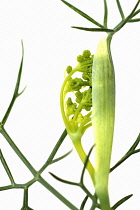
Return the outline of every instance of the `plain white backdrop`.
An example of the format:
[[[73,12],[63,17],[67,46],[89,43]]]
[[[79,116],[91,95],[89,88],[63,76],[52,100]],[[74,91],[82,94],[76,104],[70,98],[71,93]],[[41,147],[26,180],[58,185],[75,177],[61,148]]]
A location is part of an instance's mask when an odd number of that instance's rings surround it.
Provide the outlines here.
[[[21,91],[27,84],[27,87],[23,95],[18,98],[9,117],[5,127],[11,137],[23,153],[35,168],[37,170],[43,165],[64,129],[64,125],[61,117],[59,99],[60,89],[63,81],[64,71],[67,65],[76,65],[75,57],[87,48],[94,54],[99,39],[106,34],[79,31],[69,26],[95,27],[91,23],[86,20],[67,7],[59,0],[17,0],[9,1],[0,1],[0,120],[3,116],[12,96],[20,63],[21,55],[21,40],[23,40],[25,53],[22,78],[20,88]],[[140,124],[140,67],[139,61],[140,41],[140,23],[129,23],[119,32],[114,37],[112,41],[112,54],[115,68],[116,78],[116,118],[112,160],[111,166],[123,156],[133,143],[138,136]],[[120,207],[117,210],[140,210],[139,200],[140,188],[140,155],[136,154],[125,162],[110,175],[110,196],[112,205],[124,196],[131,194],[135,194],[132,198]],[[63,178],[73,181],[78,181],[82,169],[82,165],[74,150],[71,155],[64,160],[50,167],[41,175],[78,207],[84,197],[84,193],[77,188],[60,183],[52,178],[48,173],[48,170]],[[29,190],[29,206],[36,210],[67,210],[68,208],[46,189],[37,182]],[[6,160],[17,183],[24,183],[33,177],[9,146],[5,139],[1,135],[0,140],[0,147]],[[0,193],[0,210],[21,210],[23,199],[23,190],[7,190]],[[71,0],[70,2],[81,9],[101,23],[103,18],[103,0]],[[109,8],[109,27],[112,28],[121,20],[116,5],[116,1],[108,0]],[[124,0],[122,5],[127,16],[130,13],[137,0],[128,1]],[[71,149],[72,145],[70,139],[67,137],[57,156],[61,155]],[[2,165],[0,167],[0,186],[10,184]],[[84,145],[88,150],[92,141],[92,130],[89,130],[88,134],[84,141]],[[90,203],[88,203],[85,210],[89,210]],[[89,188],[92,188],[89,183],[88,184]]]

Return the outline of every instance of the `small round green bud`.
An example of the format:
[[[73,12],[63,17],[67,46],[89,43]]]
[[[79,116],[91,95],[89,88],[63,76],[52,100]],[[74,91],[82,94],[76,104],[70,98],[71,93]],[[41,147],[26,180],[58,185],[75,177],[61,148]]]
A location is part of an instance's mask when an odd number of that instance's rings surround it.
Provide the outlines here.
[[[84,57],[82,55],[78,55],[77,57],[77,61],[80,63],[84,61]]]
[[[76,97],[80,99],[82,99],[83,94],[79,91],[78,90],[75,94]]]
[[[69,97],[67,100],[67,106],[69,106],[73,105],[72,99]]]
[[[72,66],[67,66],[66,71],[68,74],[72,71]]]
[[[84,116],[80,113],[79,113],[77,118],[77,122],[80,123],[84,120]]]
[[[74,114],[77,108],[77,104],[72,102],[72,99],[69,97],[66,102],[67,107],[66,108],[66,112],[67,116],[70,116]]]
[[[89,76],[87,72],[85,72],[82,74],[82,78],[85,80],[89,80]]]
[[[85,105],[84,108],[86,111],[90,111],[91,110],[91,106]]]
[[[84,86],[84,81],[80,78],[76,78],[78,77],[75,78],[71,80],[70,79],[70,84],[69,85],[71,86],[71,90],[76,91],[77,91],[82,88],[83,84]]]
[[[83,55],[84,58],[89,58],[91,54],[92,53],[88,50],[84,50],[82,55]]]
[[[77,91],[75,94],[76,98],[77,99],[75,99],[77,103],[80,103],[82,99],[83,95],[80,91]]]

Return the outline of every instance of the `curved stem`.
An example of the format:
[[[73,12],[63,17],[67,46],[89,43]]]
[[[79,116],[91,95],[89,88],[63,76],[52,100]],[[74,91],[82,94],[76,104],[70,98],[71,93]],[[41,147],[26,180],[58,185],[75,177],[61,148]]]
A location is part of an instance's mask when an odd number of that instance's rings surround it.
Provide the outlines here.
[[[75,112],[74,115],[73,119],[72,119],[75,125],[75,121],[77,120],[78,115],[81,111],[83,107],[83,103],[81,102]]]
[[[75,139],[77,140],[73,141],[73,143],[78,154],[80,158],[83,163],[84,164],[87,157],[86,153],[85,152],[81,143],[81,140]],[[94,171],[95,171],[93,166],[89,160],[88,163],[86,167],[87,171],[88,171],[90,176],[93,183],[94,186],[95,184],[94,175]]]
[[[104,1],[104,27],[107,28],[107,25],[108,13],[107,1],[105,0]]]
[[[65,90],[66,83],[68,82],[71,77],[77,70],[76,68],[71,72],[69,74],[65,79],[62,86],[60,93],[60,106],[63,120],[66,127],[67,133],[70,129],[70,124],[69,126],[68,120],[65,114],[65,104],[64,106],[65,103],[64,102],[65,96],[67,92]]]
[[[19,91],[18,93],[20,84],[22,71],[23,65],[23,61],[24,53],[23,42],[22,45],[22,56],[19,70],[16,84],[15,89],[13,95],[13,96],[7,110],[3,118],[1,124],[2,122],[3,127],[6,122],[12,109],[15,102],[18,96],[22,94],[24,91],[24,89],[20,94]]]
[[[81,123],[79,129],[83,130],[82,129],[83,127],[87,125],[86,124],[91,122],[91,117],[90,116],[92,115],[92,111],[88,113],[85,117],[85,118]]]
[[[101,28],[103,28],[105,27],[98,22],[89,16],[85,13],[80,10],[66,1],[64,0],[60,0],[70,8],[82,16],[89,21],[98,26]]]
[[[116,0],[118,8],[119,11],[122,18],[123,21],[125,19],[124,12],[123,11],[119,0]]]
[[[89,123],[85,125],[82,131],[82,135],[84,135],[85,131],[90,127],[92,126],[92,123]]]

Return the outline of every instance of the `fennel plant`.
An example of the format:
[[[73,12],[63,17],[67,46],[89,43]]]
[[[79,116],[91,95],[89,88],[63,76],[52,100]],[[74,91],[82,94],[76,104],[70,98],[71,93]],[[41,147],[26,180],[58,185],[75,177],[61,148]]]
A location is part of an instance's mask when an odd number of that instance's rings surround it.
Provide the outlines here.
[[[84,162],[86,158],[85,152],[82,146],[82,137],[88,127],[93,126],[94,133],[95,155],[95,166],[93,166],[89,160],[86,167],[90,175],[94,185],[96,194],[99,199],[100,205],[101,210],[111,210],[108,188],[108,182],[110,170],[110,165],[114,130],[115,112],[115,75],[113,63],[111,53],[111,41],[115,33],[119,31],[124,27],[126,23],[131,22],[135,22],[140,21],[140,19],[134,19],[134,16],[140,11],[137,9],[140,1],[137,2],[132,11],[126,18],[123,11],[121,6],[120,1],[116,1],[118,8],[120,14],[122,19],[118,25],[112,29],[108,29],[108,7],[107,2],[108,1],[104,0],[104,14],[103,25],[98,22],[77,8],[64,0],[60,0],[65,4],[79,14],[91,22],[99,28],[72,27],[73,28],[92,32],[96,32],[98,31],[107,33],[107,36],[103,39],[99,41],[93,60],[92,65],[91,62],[90,53],[85,58],[84,53],[88,51],[84,51],[82,56],[80,58],[80,67],[79,63],[69,74],[64,81],[61,91],[61,106],[62,114],[67,131],[77,151],[80,158]],[[77,104],[72,102],[72,99],[70,98],[65,102],[65,98],[67,92],[73,92],[75,95]],[[73,74],[78,71],[83,73],[81,78],[72,78]],[[84,108],[87,112],[84,116],[82,113]],[[87,87],[88,86],[87,90],[83,91],[83,88]],[[79,55],[77,59],[79,61]],[[70,108],[71,112],[68,112]],[[65,107],[63,105],[66,103]]]
[[[114,131],[115,111],[115,74],[111,52],[111,41],[114,35],[124,27],[128,22],[139,22],[140,18],[135,18],[140,12],[139,6],[140,0],[136,2],[130,14],[125,17],[120,1],[116,0],[116,4],[122,20],[112,29],[108,28],[108,7],[107,0],[103,0],[104,6],[104,14],[103,25],[76,7],[64,0],[60,0],[70,8],[89,21],[98,27],[89,28],[73,26],[73,28],[90,32],[106,32],[106,37],[97,43],[97,49],[94,55],[88,50],[83,51],[81,55],[77,56],[77,64],[75,68],[68,66],[65,71],[65,78],[60,93],[60,104],[63,120],[66,128],[58,140],[45,163],[41,166],[39,170],[36,170],[16,145],[5,128],[5,125],[11,112],[16,100],[24,91],[19,92],[20,85],[23,66],[24,54],[24,48],[22,42],[22,56],[15,89],[9,105],[0,123],[0,132],[5,139],[16,154],[21,160],[32,174],[33,178],[28,180],[26,183],[17,183],[11,172],[10,168],[1,150],[0,151],[0,158],[4,168],[9,178],[11,184],[0,187],[0,191],[15,189],[23,189],[23,203],[21,206],[21,210],[33,210],[28,203],[28,190],[34,183],[38,182],[48,190],[70,209],[75,210],[84,210],[88,199],[90,199],[92,203],[90,210],[98,209],[105,210],[115,210],[132,196],[132,194],[126,196],[112,206],[111,207],[108,187],[109,179],[109,174],[133,154],[140,152],[140,149],[137,149],[140,139],[140,133],[126,154],[112,167],[110,167]],[[80,188],[86,194],[79,207],[76,206],[50,184],[48,181],[43,178],[42,174],[49,165],[56,163],[69,155],[71,151],[57,158],[55,156],[68,133],[80,158],[83,163],[83,167],[79,181],[80,182],[74,182],[63,179],[50,172],[51,176],[59,181]],[[93,127],[93,146],[87,155],[82,144],[82,138],[89,127]],[[87,170],[93,185],[93,192],[90,191],[84,182],[84,177],[86,169]],[[95,165],[92,163],[90,156],[93,149],[95,152]],[[73,94],[73,97],[69,94]]]

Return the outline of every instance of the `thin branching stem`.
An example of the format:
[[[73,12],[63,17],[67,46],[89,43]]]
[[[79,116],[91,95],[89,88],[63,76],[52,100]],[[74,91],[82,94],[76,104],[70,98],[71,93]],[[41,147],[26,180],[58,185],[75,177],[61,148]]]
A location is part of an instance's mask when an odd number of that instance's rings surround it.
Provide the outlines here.
[[[140,2],[140,0],[138,0],[135,6],[130,14],[123,20],[114,28],[114,33],[115,33],[121,29],[133,16]]]
[[[140,13],[140,9],[139,9],[133,13],[132,18],[136,16],[136,15]]]
[[[138,22],[140,21],[140,18],[134,18],[136,19],[132,19],[127,22],[131,23]]]
[[[0,131],[0,132],[4,137],[15,152],[22,161],[34,176],[35,176],[37,172],[34,168],[29,162],[19,149],[15,144],[7,132],[3,127]]]
[[[4,128],[1,128],[0,132],[5,138],[15,152],[22,161],[33,175],[35,177],[36,181],[38,181],[45,187],[53,194],[59,199],[67,206],[70,208],[72,208],[74,210],[79,210],[76,207],[63,196],[54,188],[40,176],[39,175],[38,173],[30,163],[21,152],[12,140]],[[12,185],[4,187],[1,187],[0,190],[2,190],[14,188],[24,188],[22,187],[24,186],[15,184],[15,186]]]
[[[125,18],[125,16],[121,5],[119,0],[116,0],[116,1],[118,8],[119,11],[122,19],[123,21]]]
[[[114,30],[113,29],[103,28],[90,28],[82,27],[72,26],[72,28],[81,30],[85,31],[94,32],[114,32]]]
[[[102,25],[94,19],[89,16],[85,13],[80,10],[66,1],[65,0],[61,0],[65,5],[66,3],[66,5],[77,13],[79,14],[89,21],[101,28],[104,28],[104,26]]]
[[[0,187],[0,191],[9,190],[9,189],[13,189],[15,187],[12,185],[6,185],[8,186],[4,186]]]
[[[110,169],[110,173],[111,172],[121,164],[132,155],[136,153],[140,152],[140,149],[135,150],[135,149],[139,143],[140,141],[140,134],[139,134],[135,142],[134,143],[122,158]]]
[[[91,210],[96,210],[94,209],[99,208],[100,210],[100,204],[98,204],[97,200],[98,198],[96,194],[97,193],[94,193],[93,198],[92,205],[90,209]]]
[[[87,165],[89,161],[89,157],[92,151],[93,147],[92,147],[89,152],[89,154],[88,154],[86,159],[84,165],[81,175],[80,181],[79,183],[66,180],[61,178],[50,172],[49,173],[57,180],[66,184],[73,185],[75,185],[81,187],[84,192],[89,196],[87,197],[90,197],[92,201],[94,198],[92,194],[91,194],[84,184],[83,178],[84,180],[84,175]]]
[[[13,96],[7,110],[1,122],[3,126],[5,124],[13,107],[14,104],[18,96],[19,96],[24,92],[25,88],[24,87],[23,91],[20,92],[22,93],[19,93],[19,89],[21,78],[23,66],[24,49],[23,44],[22,42],[22,56],[19,70],[16,84],[15,89],[13,95]]]
[[[127,154],[135,150],[138,145],[140,142],[140,132],[137,138],[133,144],[128,151]]]
[[[84,210],[85,205],[88,199],[88,195],[86,195],[81,204],[80,209],[80,210]]]
[[[79,186],[79,183],[66,180],[61,178],[50,172],[49,172],[51,176],[55,178],[57,180],[63,183],[71,185]]]
[[[25,188],[24,190],[24,194],[23,205],[24,207],[28,207],[28,188]]]
[[[80,183],[82,183],[83,185],[84,176],[86,168],[89,162],[89,158],[91,153],[93,149],[93,148],[92,146],[86,158],[83,169],[81,174]]]
[[[23,61],[24,53],[23,42],[22,45],[22,56],[19,70],[14,92],[10,103],[8,107],[0,124],[0,132],[7,141],[11,147],[17,155],[33,175],[32,179],[26,183],[20,184],[15,183],[14,179],[7,163],[0,149],[0,159],[11,182],[11,184],[6,186],[0,187],[0,191],[4,190],[13,189],[23,189],[24,193],[23,208],[20,210],[27,209],[33,210],[28,206],[28,188],[37,181],[41,184],[60,200],[69,208],[73,210],[78,210],[78,208],[69,201],[65,197],[49,184],[46,180],[42,178],[41,173],[45,170],[47,166],[64,158],[72,152],[70,151],[63,155],[59,157],[54,159],[57,152],[64,140],[67,135],[66,128],[64,131],[55,146],[47,160],[38,172],[35,169],[22,153],[11,138],[5,129],[4,126],[10,114],[14,104],[17,98],[23,93],[25,89],[23,91],[19,92],[21,77],[23,66]],[[114,33],[118,31],[128,22],[139,22],[140,18],[134,18],[139,12],[140,14],[140,9],[137,10],[140,0],[138,0],[135,6],[130,14],[125,18],[124,13],[119,0],[116,1],[122,20],[114,29],[107,29],[108,21],[108,11],[107,0],[103,0],[104,4],[104,16],[103,25],[98,22],[94,19],[85,13],[69,3],[64,0],[60,0],[70,8],[83,17],[98,27],[98,28],[73,27],[74,28],[82,30],[89,31],[107,32],[110,35],[107,37],[112,37]],[[86,168],[91,164],[89,158],[93,148],[92,146],[87,156],[84,153],[83,163],[84,161],[83,171],[82,169],[80,180],[78,183],[64,180],[51,173],[50,173],[53,177],[62,182],[80,187],[86,194],[84,199],[81,204],[80,210],[84,209],[86,203],[89,197],[92,201],[92,205],[90,209],[91,210],[101,207],[98,203],[96,194],[92,195],[91,193],[84,184],[84,176]],[[110,173],[122,163],[129,157],[133,154],[140,152],[140,149],[136,149],[136,148],[140,141],[140,133],[138,137],[127,153],[110,169]],[[131,197],[133,195],[128,195],[116,203],[111,209],[113,210],[115,209]],[[90,120],[84,121],[82,125],[83,125],[84,129],[82,135],[87,128],[91,126]],[[80,147],[83,154],[84,152],[81,142],[80,138]],[[91,166],[89,169],[93,172],[95,169]],[[93,173],[89,173],[91,174],[91,179],[93,179]],[[63,100],[65,93],[60,100]],[[69,74],[69,78],[74,72]],[[80,106],[78,111],[82,109]],[[77,118],[78,114],[74,117]]]
[[[11,172],[7,163],[3,155],[1,149],[0,151],[0,158],[3,165],[8,176],[10,180],[12,185],[14,185],[15,182]]]
[[[110,170],[110,172],[111,172],[121,164],[132,155],[137,153],[140,152],[140,149],[136,149],[138,150],[134,150],[133,152],[130,152],[122,157]]]
[[[40,174],[45,170],[47,166],[51,164],[55,155],[60,147],[64,140],[67,135],[67,133],[66,129],[65,129],[59,139],[51,153],[49,157],[42,167],[40,169],[38,172],[38,174]]]
[[[80,183],[81,188],[82,188],[89,197],[93,200],[93,196],[85,186],[84,183],[84,176],[86,168],[89,162],[89,158],[93,149],[93,146],[92,146],[89,152],[85,161],[83,169],[81,174]]]
[[[82,184],[80,186],[83,190],[88,196],[89,197],[90,197],[93,202],[93,196],[90,192],[85,186],[86,185]]]
[[[73,210],[77,210],[79,209],[70,202],[63,196],[55,189],[47,182],[46,183],[46,179],[45,181],[40,175],[38,181],[46,188],[51,192],[68,207]]]
[[[76,207],[63,196],[54,188],[40,176],[39,175],[38,173],[33,167],[30,163],[21,152],[12,140],[4,128],[3,127],[0,131],[1,133],[5,138],[15,152],[26,166],[31,172],[34,175],[35,179],[33,182],[38,181],[45,187],[53,194],[59,199],[67,206],[70,208],[72,208],[74,210],[79,210]],[[14,188],[23,188],[25,185],[24,186],[15,184],[15,186],[11,185],[4,188],[5,187],[1,188],[0,189],[1,190],[2,190]],[[66,134],[66,131],[62,133],[64,134],[63,138]]]
[[[56,163],[57,162],[63,159],[69,155],[73,150],[72,149],[63,155],[55,159],[54,158],[50,164]]]
[[[73,185],[80,187],[88,196],[89,198],[90,196],[91,200],[93,200],[93,196],[86,187],[83,183],[83,182],[78,183],[76,182],[69,181],[61,178],[50,172],[49,172],[51,176],[55,178],[57,180],[61,182],[66,184]]]
[[[133,196],[131,193],[130,195],[126,196],[117,202],[111,209],[114,210],[118,207],[123,203]]]
[[[103,24],[105,28],[107,28],[108,16],[108,10],[107,1],[106,0],[102,0],[104,1],[104,19]]]

